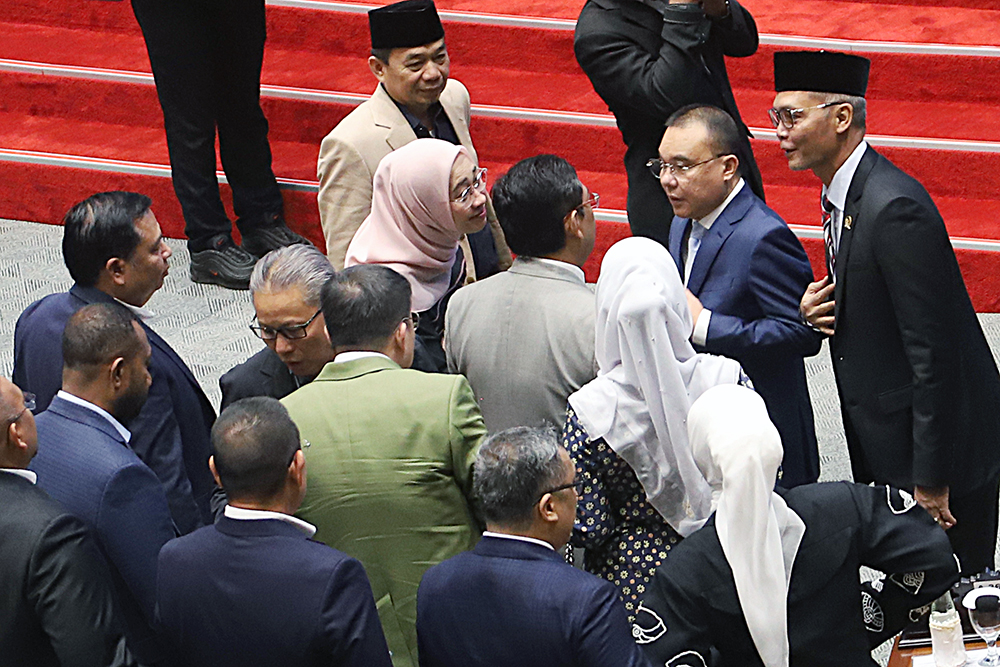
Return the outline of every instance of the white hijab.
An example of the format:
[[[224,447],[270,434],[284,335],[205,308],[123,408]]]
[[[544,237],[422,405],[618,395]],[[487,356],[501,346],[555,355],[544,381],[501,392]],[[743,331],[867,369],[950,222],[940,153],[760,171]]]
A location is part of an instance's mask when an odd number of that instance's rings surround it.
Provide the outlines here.
[[[596,292],[596,356],[599,367],[598,377],[570,396],[568,401],[591,438],[601,438],[633,468],[651,504],[675,530],[685,537],[701,527],[711,513],[711,490],[696,466],[688,444],[686,421],[690,404],[712,385],[738,382],[741,368],[736,361],[695,352],[688,339],[693,328],[685,294],[675,263],[662,245],[650,239],[635,237],[622,240],[610,248],[603,259]]]
[[[690,409],[688,428],[691,446],[698,466],[712,488],[716,530],[724,553],[733,573],[739,601],[756,649],[766,667],[787,667],[790,661],[787,625],[787,596],[792,566],[805,529],[803,521],[773,490],[783,451],[779,434],[769,419],[764,402],[755,392],[738,386],[719,386],[706,391]]]

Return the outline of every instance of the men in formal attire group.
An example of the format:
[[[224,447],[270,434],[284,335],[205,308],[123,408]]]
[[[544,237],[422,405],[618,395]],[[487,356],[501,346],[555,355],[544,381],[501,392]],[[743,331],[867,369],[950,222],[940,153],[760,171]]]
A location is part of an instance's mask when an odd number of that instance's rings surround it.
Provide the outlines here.
[[[628,178],[628,219],[633,234],[652,238],[666,245],[672,213],[670,203],[660,187],[648,176],[647,161],[656,158],[666,119],[679,108],[695,103],[717,106],[731,115],[742,132],[737,153],[747,185],[754,194],[764,199],[762,180],[748,139],[749,131],[742,122],[729,81],[723,56],[742,57],[755,54],[758,44],[757,28],[751,14],[736,0],[587,0],[576,24],[574,51],[579,64],[614,115],[627,148],[624,163]]]
[[[469,131],[470,103],[468,90],[459,81],[449,78],[450,61],[445,42],[445,33],[432,0],[404,0],[368,12],[372,49],[368,62],[369,67],[379,83],[371,98],[357,107],[326,136],[321,144],[318,163],[320,217],[330,261],[338,270],[343,268],[348,246],[371,209],[374,173],[383,156],[416,139],[432,137],[462,146],[477,160]],[[468,269],[487,267],[470,279],[484,278],[510,266],[511,258],[495,215],[489,210],[487,227],[463,239],[462,248]]]
[[[595,377],[597,368],[594,356],[594,294],[586,284],[582,268],[594,247],[596,227],[593,211],[599,198],[581,183],[569,162],[552,155],[541,155],[517,162],[494,186],[492,196],[507,240],[517,258],[507,271],[459,290],[452,296],[447,309],[444,344],[449,370],[466,376],[473,388],[488,430],[493,433],[515,426],[561,425],[568,396]]]
[[[775,54],[775,98],[771,116],[791,170],[811,170],[822,182],[822,206],[828,275],[805,290],[800,307],[803,318],[829,337],[854,481],[885,483],[913,491],[914,498],[946,529],[965,572],[972,573],[994,566],[1000,477],[1000,375],[967,292],[943,220],[924,187],[870,147],[864,139],[869,61],[856,55],[827,52],[779,52]]]
[[[778,428],[785,451],[779,483],[787,488],[819,480],[819,457],[803,358],[818,353],[822,337],[803,323],[797,312],[800,298],[813,276],[805,251],[785,222],[746,187],[738,152],[740,136],[737,124],[719,108],[694,105],[680,109],[669,120],[659,149],[660,159],[653,165],[675,212],[668,248],[685,283],[694,327],[691,340],[697,350],[730,357],[738,360],[767,406],[771,419]]]

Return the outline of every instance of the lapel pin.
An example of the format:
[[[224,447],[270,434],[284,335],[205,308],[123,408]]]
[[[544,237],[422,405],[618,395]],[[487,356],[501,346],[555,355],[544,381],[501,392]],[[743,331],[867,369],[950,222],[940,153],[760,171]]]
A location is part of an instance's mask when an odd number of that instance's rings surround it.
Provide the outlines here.
[[[852,228],[853,220],[851,216],[846,216],[844,223],[845,228],[849,230]]]

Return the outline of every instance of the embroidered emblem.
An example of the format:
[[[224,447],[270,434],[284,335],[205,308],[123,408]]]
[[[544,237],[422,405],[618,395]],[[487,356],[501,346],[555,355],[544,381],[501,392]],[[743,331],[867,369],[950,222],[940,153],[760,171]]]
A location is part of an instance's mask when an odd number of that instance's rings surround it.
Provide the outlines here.
[[[923,585],[925,578],[925,574],[923,571],[900,574],[894,573],[889,576],[890,580],[904,590],[912,595],[917,595]]]
[[[679,667],[683,666],[692,667],[696,667],[699,663],[703,667],[708,667],[703,656],[697,652],[688,650],[676,655],[665,663],[665,667]],[[694,663],[694,659],[698,659],[698,663]]]
[[[884,573],[873,571],[873,577],[869,583],[873,589],[877,592],[882,593],[884,585],[884,581],[886,576]]]
[[[879,604],[871,595],[866,592],[862,592],[862,602],[863,620],[867,630],[873,632],[881,632],[884,628],[884,617],[883,612]]]
[[[636,611],[636,620],[632,627],[632,634],[637,644],[647,644],[655,641],[664,635],[667,631],[665,624],[660,616],[640,603]]]
[[[851,216],[846,216],[845,220],[844,221],[844,227],[848,230],[852,229],[853,220]]]
[[[931,606],[932,605],[928,604],[921,607],[914,609],[910,610],[909,615],[909,620],[914,623],[918,622],[918,621],[930,611]]]
[[[909,493],[901,489],[896,489],[886,486],[887,498],[887,502],[890,509],[896,515],[902,514],[913,508],[917,503],[913,496]],[[898,493],[898,499],[896,496]]]

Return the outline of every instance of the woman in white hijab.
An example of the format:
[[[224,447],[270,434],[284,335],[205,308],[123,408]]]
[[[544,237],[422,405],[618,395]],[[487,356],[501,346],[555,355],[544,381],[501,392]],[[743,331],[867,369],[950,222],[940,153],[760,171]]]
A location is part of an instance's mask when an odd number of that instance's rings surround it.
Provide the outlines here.
[[[710,514],[711,490],[697,468],[688,445],[686,421],[690,404],[712,385],[738,383],[742,375],[738,362],[716,356],[696,353],[688,340],[693,329],[685,292],[673,260],[662,244],[635,236],[616,243],[604,257],[596,292],[596,354],[599,376],[571,396],[562,438],[577,466],[583,489],[572,544],[585,548],[585,569],[618,585],[630,617],[653,571],[664,561],[673,543],[700,527]]]
[[[888,488],[846,483],[811,484],[775,494],[774,488],[783,453],[780,436],[768,417],[766,406],[757,394],[739,386],[720,386],[708,390],[692,405],[688,420],[689,441],[698,467],[711,487],[713,516],[707,524],[679,546],[668,563],[657,571],[640,606],[632,633],[656,664],[704,667],[717,654],[715,665],[747,667],[875,667],[869,651],[908,623],[910,611],[934,600],[959,577],[946,534],[908,494]],[[858,566],[874,567],[888,575],[878,586],[859,584]]]

